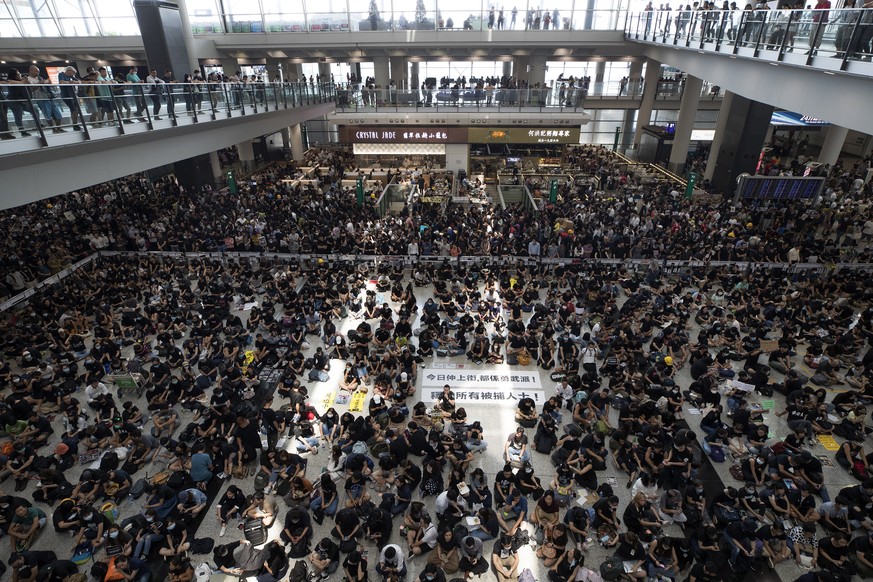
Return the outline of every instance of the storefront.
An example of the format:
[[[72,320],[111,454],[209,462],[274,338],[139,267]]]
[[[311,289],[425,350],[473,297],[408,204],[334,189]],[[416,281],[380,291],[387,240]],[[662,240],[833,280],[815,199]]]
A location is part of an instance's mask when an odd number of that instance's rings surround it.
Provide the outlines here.
[[[562,150],[566,145],[579,144],[580,127],[499,127],[383,126],[339,126],[340,142],[351,144],[359,167],[366,168],[419,168],[444,169],[458,175],[469,174],[489,183],[497,183],[498,174],[526,171],[550,172],[550,168],[560,168]]]

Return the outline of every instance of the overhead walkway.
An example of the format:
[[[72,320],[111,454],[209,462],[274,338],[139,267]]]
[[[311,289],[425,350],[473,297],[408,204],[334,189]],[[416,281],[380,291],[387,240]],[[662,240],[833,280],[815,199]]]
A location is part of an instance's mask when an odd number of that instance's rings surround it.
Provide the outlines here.
[[[146,85],[126,85],[124,93],[64,100],[62,93],[46,94],[32,85],[20,94],[9,94],[0,101],[10,131],[0,133],[0,180],[4,185],[0,208],[8,208],[61,194],[94,184],[207,153],[278,131],[334,111],[335,94],[329,85],[321,87],[301,83],[245,85],[228,84],[166,85],[163,93],[153,96]],[[43,87],[51,92],[60,89],[55,85]],[[71,105],[79,118],[73,124]],[[155,115],[155,102],[160,103],[160,111]]]
[[[685,11],[628,13],[625,23],[625,38],[642,47],[642,54],[751,99],[819,118],[866,133],[873,133],[873,117],[865,114],[873,100],[871,41],[873,37],[873,10],[820,10]]]

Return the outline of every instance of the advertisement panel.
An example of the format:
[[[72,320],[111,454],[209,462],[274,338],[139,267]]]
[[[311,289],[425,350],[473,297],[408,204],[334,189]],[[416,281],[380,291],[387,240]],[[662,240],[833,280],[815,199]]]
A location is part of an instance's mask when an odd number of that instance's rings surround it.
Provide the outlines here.
[[[469,127],[468,132],[468,139],[470,143],[542,144],[578,144],[580,140],[580,128],[514,127],[500,127],[496,128],[478,127]]]
[[[431,126],[396,126],[381,125],[377,126],[338,126],[340,141],[346,143],[364,143],[395,144],[418,143],[424,144],[445,143],[467,143],[467,128],[459,127]]]

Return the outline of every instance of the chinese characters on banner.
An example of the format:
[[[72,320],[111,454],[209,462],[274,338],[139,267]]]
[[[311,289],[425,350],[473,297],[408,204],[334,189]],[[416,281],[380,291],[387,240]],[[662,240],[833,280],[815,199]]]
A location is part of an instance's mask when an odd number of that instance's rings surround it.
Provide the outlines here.
[[[539,372],[533,371],[521,371],[506,369],[501,370],[473,369],[462,368],[454,369],[447,369],[432,367],[423,369],[419,376],[423,387],[441,387],[448,383],[453,390],[468,388],[511,389],[543,389]]]
[[[453,389],[457,406],[462,406],[471,403],[493,404],[508,403],[513,406],[517,406],[518,401],[523,398],[532,398],[539,408],[545,401],[545,392],[541,390],[529,390],[518,388],[482,387],[484,388],[463,388]],[[435,388],[422,388],[422,400],[426,402],[436,402],[443,390]]]

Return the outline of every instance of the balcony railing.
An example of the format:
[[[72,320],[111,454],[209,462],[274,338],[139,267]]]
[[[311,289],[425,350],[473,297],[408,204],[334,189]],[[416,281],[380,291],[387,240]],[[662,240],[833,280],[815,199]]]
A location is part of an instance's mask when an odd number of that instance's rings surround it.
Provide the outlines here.
[[[0,155],[56,145],[68,145],[90,140],[214,121],[335,101],[336,95],[332,84],[280,83],[181,83],[139,84],[121,83],[38,85],[5,82],[0,88]]]
[[[797,65],[802,65],[853,72],[869,72],[865,66],[858,67],[855,63],[870,62],[873,55],[873,8],[829,10],[731,10],[693,11],[687,10],[631,12],[627,14],[625,25],[626,37],[630,39],[745,56],[765,58]]]

